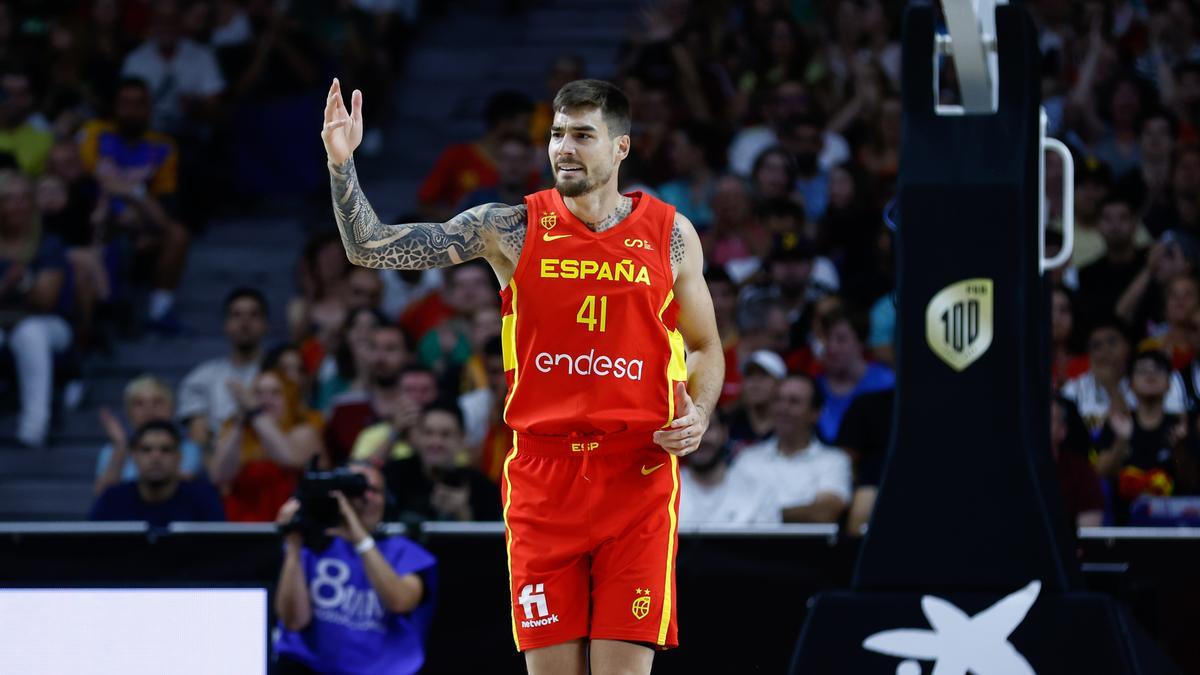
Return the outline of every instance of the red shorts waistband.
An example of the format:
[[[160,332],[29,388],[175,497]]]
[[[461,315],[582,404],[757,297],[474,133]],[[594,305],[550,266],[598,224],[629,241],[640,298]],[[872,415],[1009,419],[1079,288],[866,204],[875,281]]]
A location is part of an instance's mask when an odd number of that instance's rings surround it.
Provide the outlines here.
[[[654,447],[652,432],[624,432],[605,434],[574,434],[559,436],[524,434],[519,432],[516,435],[516,446],[518,454],[526,454],[544,456],[557,456],[580,455],[585,453],[612,454],[650,448]]]

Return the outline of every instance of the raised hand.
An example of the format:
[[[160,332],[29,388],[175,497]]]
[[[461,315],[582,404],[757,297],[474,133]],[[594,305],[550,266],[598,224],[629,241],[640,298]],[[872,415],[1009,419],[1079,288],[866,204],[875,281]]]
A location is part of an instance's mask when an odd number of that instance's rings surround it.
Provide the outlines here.
[[[362,106],[362,93],[358,90],[352,91],[351,110],[347,111],[343,99],[339,80],[335,78],[328,93],[324,113],[324,123],[321,135],[329,161],[336,166],[340,166],[348,160],[361,142],[363,135]]]
[[[101,407],[99,411],[99,417],[100,423],[104,431],[115,451],[119,452],[125,448],[127,440],[125,430],[121,423],[108,407]]]

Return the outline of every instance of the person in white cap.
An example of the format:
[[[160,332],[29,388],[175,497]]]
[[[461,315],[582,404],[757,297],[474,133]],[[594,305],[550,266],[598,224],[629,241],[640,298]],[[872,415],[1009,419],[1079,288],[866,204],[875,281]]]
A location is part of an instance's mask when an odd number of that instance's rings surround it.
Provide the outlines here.
[[[771,405],[778,383],[787,373],[786,365],[778,354],[769,350],[761,349],[753,352],[741,363],[742,389],[740,399],[729,420],[729,432],[730,444],[735,455],[743,447],[766,440],[774,432],[774,418]]]

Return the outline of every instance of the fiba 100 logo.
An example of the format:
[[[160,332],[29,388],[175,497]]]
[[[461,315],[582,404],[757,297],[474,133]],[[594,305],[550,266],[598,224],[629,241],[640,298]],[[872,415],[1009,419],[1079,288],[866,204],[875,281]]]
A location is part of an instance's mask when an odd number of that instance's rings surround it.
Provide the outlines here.
[[[534,365],[541,373],[549,373],[559,370],[565,370],[568,376],[588,376],[609,377],[638,381],[642,379],[644,363],[641,359],[628,359],[624,357],[613,357],[595,354],[595,348],[585,354],[575,355],[562,353],[556,354],[541,351],[534,359]]]

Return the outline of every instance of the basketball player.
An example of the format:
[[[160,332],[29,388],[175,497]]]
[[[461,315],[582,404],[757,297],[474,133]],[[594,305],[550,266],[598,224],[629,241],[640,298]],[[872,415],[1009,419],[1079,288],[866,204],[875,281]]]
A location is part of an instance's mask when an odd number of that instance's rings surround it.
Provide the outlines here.
[[[351,263],[378,268],[423,269],[448,266],[481,257],[490,263],[501,284],[504,363],[510,385],[503,416],[514,432],[514,444],[504,463],[502,487],[512,598],[512,632],[531,674],[595,673],[650,673],[654,650],[677,646],[675,576],[680,457],[696,450],[720,391],[724,366],[711,299],[702,277],[701,245],[692,224],[672,207],[644,193],[619,194],[617,168],[630,151],[630,108],[622,91],[603,81],[579,80],[566,84],[555,97],[549,152],[556,188],[529,195],[521,205],[485,204],[442,223],[382,224],[363,194],[351,154],[362,138],[362,94],[354,90],[348,111],[335,78],[327,99],[322,136],[328,156],[335,216]]]

